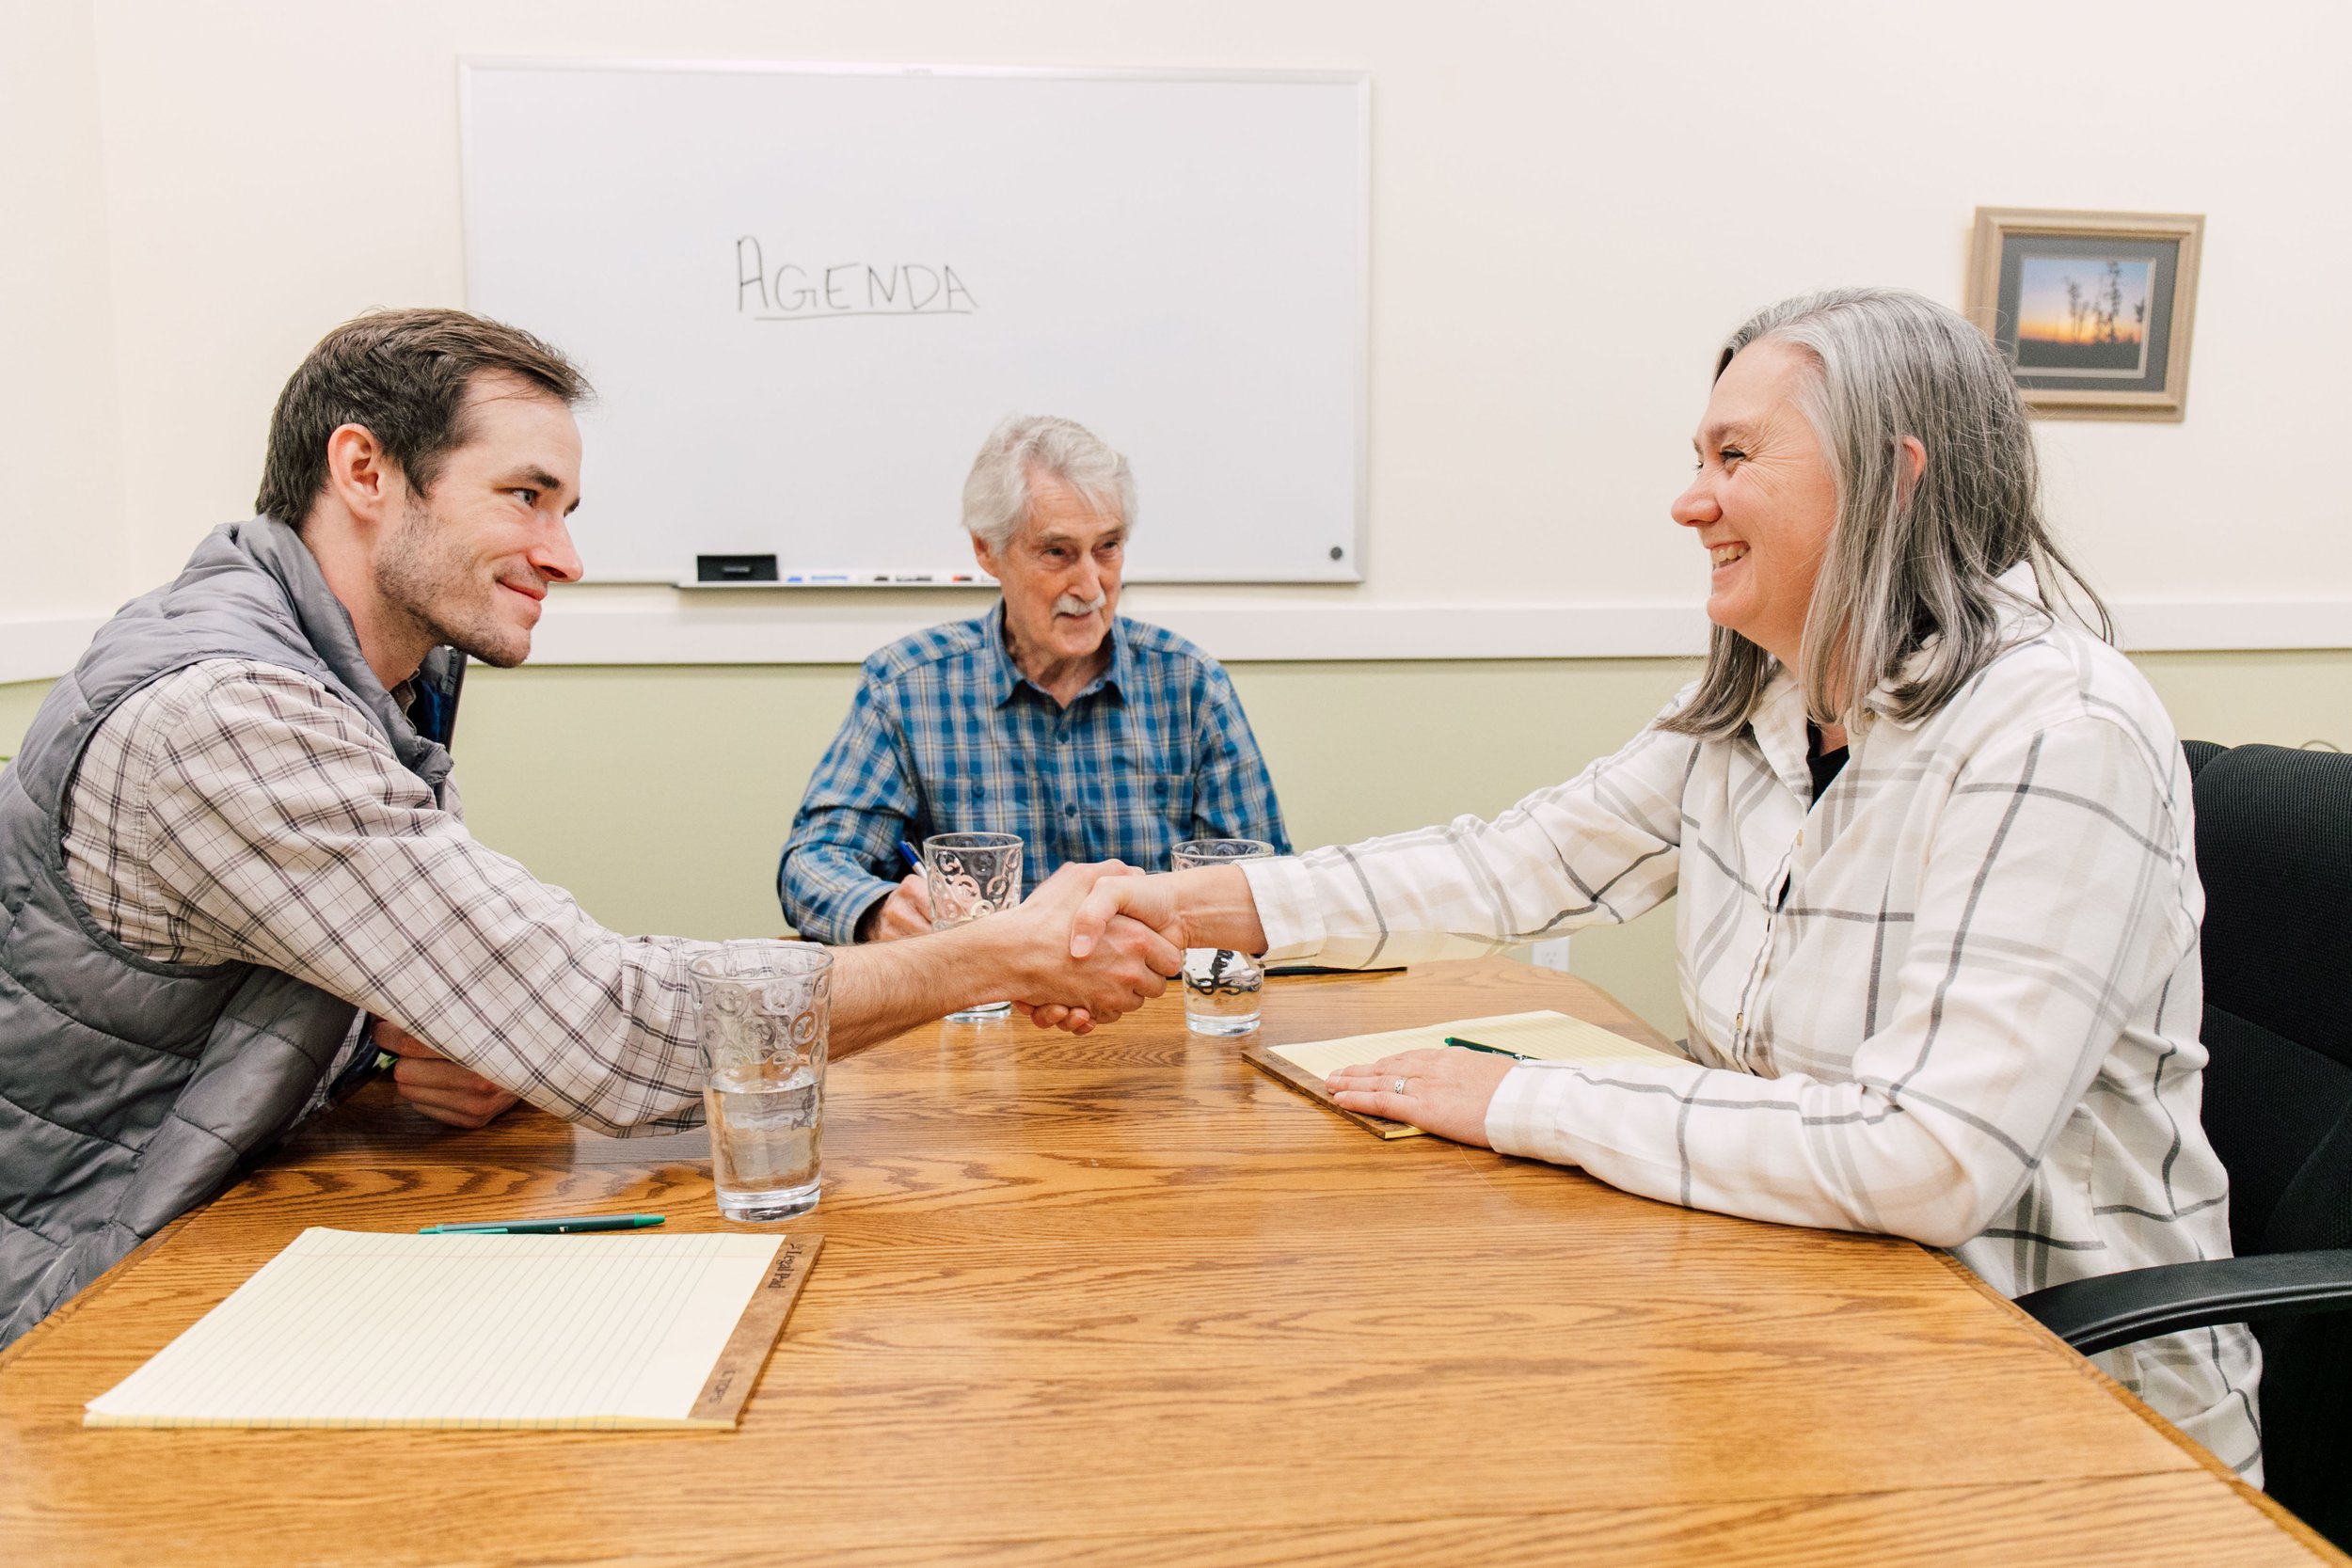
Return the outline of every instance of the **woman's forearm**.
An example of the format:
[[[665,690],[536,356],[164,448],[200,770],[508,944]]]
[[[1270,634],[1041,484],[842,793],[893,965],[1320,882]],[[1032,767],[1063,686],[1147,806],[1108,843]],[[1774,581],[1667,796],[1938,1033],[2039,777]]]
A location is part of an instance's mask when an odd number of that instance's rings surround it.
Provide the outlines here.
[[[1219,948],[1251,954],[1263,953],[1267,942],[1248,879],[1237,865],[1221,865],[1177,872],[1169,879],[1176,901],[1176,912],[1186,947]]]

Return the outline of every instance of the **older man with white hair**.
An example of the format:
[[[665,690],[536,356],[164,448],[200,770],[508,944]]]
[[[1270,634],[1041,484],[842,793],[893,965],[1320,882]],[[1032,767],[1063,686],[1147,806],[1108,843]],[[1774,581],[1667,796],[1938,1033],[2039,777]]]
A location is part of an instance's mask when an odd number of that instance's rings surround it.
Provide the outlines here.
[[[898,845],[950,831],[1017,832],[1025,842],[1024,877],[1031,888],[1064,863],[1117,859],[1148,870],[1166,869],[1172,846],[1192,837],[1252,837],[1290,849],[1272,784],[1234,689],[1217,662],[1181,636],[1117,615],[1127,538],[1136,515],[1135,482],[1124,457],[1070,420],[1015,416],[1002,422],[983,445],[963,488],[963,518],[978,564],[1002,585],[1000,601],[981,617],[934,626],[881,649],[866,660],[850,715],[810,781],[781,858],[777,886],[786,915],[805,937],[831,942],[894,940],[930,928],[920,877],[906,875]]]

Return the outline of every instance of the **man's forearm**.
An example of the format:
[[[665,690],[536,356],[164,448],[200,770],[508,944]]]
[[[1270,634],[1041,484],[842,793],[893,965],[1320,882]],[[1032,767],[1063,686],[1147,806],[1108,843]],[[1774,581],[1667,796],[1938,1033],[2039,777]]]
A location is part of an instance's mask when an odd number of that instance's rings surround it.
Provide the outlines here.
[[[969,1005],[1000,1000],[1018,988],[1008,945],[977,922],[949,930],[891,942],[834,948],[832,1050],[844,1053],[886,1039]],[[977,995],[994,985],[1005,994]]]
[[[1039,1019],[1080,1030],[1109,1022],[1165,991],[1168,978],[1180,973],[1184,955],[1160,927],[1174,924],[1164,916],[1156,923],[1107,918],[1086,956],[1072,953],[1070,931],[1082,899],[1104,881],[1166,881],[1097,866],[1065,866],[1014,910],[946,930],[858,947],[834,949],[834,1039],[848,1052],[976,1004],[1003,1000],[1037,1009]]]

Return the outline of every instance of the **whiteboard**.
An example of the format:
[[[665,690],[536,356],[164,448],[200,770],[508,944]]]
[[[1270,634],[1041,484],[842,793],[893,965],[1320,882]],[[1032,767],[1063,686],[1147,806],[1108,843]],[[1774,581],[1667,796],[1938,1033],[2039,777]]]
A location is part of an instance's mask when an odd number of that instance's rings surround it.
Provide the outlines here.
[[[460,67],[465,238],[469,305],[545,337],[583,366],[598,395],[581,413],[584,498],[573,531],[591,581],[690,581],[699,554],[774,554],[785,576],[901,577],[973,566],[961,522],[961,486],[984,436],[1009,412],[1058,414],[1084,423],[1130,457],[1139,491],[1128,577],[1161,581],[1360,581],[1365,474],[1369,79],[1359,74],[1111,72],[913,67],[468,60]]]

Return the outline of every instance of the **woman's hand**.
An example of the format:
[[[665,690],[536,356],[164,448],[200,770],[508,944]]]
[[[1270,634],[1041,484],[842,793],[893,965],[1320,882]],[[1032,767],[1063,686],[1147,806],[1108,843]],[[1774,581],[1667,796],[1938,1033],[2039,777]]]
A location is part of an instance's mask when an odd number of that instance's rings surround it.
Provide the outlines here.
[[[1409,1124],[1428,1132],[1475,1147],[1487,1147],[1486,1129],[1487,1108],[1503,1079],[1517,1064],[1513,1059],[1486,1053],[1447,1048],[1415,1050],[1389,1056],[1374,1064],[1342,1069],[1327,1077],[1326,1086],[1342,1108]]]

